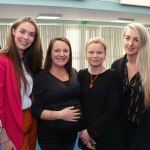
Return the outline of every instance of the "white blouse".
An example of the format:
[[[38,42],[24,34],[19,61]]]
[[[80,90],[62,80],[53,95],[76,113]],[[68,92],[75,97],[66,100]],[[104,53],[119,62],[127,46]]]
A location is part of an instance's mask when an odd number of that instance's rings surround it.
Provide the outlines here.
[[[26,92],[24,86],[22,79],[21,82],[21,96],[22,106],[22,110],[23,110],[27,109],[31,107],[32,103],[30,96],[32,92],[33,84],[33,80],[31,76],[26,70],[22,61],[22,65],[24,72],[25,77],[27,81],[27,87]]]

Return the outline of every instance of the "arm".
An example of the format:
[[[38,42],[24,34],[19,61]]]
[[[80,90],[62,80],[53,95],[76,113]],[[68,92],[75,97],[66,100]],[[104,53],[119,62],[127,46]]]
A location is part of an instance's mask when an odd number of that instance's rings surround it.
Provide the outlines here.
[[[1,122],[3,127],[5,127],[5,120],[6,122],[4,115],[4,90],[5,82],[6,72],[5,68],[6,68],[3,63],[3,62],[0,61],[0,116]]]
[[[75,122],[79,119],[81,114],[79,109],[74,109],[74,106],[71,106],[59,111],[48,110],[46,109],[42,109],[40,102],[38,99],[36,99],[32,106],[32,112],[35,117],[39,119],[46,120],[54,120],[61,119],[65,121],[70,121]]]
[[[13,149],[16,150],[15,146],[14,145],[9,137],[8,138],[7,132],[5,128],[6,126],[5,127],[6,122],[4,112],[5,111],[4,108],[5,108],[4,105],[4,88],[6,85],[5,86],[6,69],[6,65],[5,67],[4,62],[2,58],[1,57],[0,66],[0,118],[2,127],[2,131],[0,135],[0,142],[2,146],[2,149],[5,150]]]
[[[55,90],[51,83],[47,86],[45,87],[46,83],[47,85],[47,80],[45,80],[45,76],[42,74],[39,75],[38,74],[34,80],[34,89],[33,91],[35,99],[32,106],[32,112],[34,116],[38,119],[47,120],[52,120],[61,119],[67,121],[77,121],[80,117],[81,114],[79,109],[74,109],[74,107],[68,107],[64,109],[57,111],[56,111],[51,108],[48,109],[48,106],[51,105],[51,102],[53,98],[52,95],[56,95],[56,98],[59,92],[57,88],[57,86]],[[51,87],[52,85],[53,89],[51,91]],[[58,97],[59,98],[60,98],[59,94]],[[41,80],[41,84],[40,82]]]

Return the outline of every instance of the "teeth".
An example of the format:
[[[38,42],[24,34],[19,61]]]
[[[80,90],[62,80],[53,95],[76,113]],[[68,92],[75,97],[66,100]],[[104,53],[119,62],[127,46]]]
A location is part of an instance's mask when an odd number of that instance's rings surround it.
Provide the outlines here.
[[[29,44],[27,42],[21,41],[22,44]]]

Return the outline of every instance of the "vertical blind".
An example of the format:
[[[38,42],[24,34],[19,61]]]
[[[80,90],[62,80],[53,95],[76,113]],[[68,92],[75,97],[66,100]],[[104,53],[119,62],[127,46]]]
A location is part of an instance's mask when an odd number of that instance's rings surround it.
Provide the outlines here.
[[[43,54],[44,60],[46,54],[47,48],[51,39],[55,37],[66,37],[70,42],[72,47],[73,63],[73,67],[77,69],[78,70],[88,67],[87,60],[86,62],[84,50],[85,44],[86,43],[88,39],[99,36],[104,38],[106,40],[107,44],[107,56],[104,65],[108,68],[110,67],[113,61],[123,56],[124,52],[122,42],[123,44],[123,27],[106,26],[102,26],[76,25],[69,25],[58,24],[54,25],[38,25],[40,33],[43,50]],[[8,33],[10,29],[10,25],[0,25],[0,44],[2,48],[6,46],[6,44]],[[150,34],[150,29],[148,29],[148,30]]]

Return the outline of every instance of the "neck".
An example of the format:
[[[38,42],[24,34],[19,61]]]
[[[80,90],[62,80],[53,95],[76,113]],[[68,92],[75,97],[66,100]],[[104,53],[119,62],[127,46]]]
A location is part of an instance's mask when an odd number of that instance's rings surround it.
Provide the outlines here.
[[[62,81],[68,81],[69,79],[69,75],[66,70],[65,67],[52,67],[49,71],[51,74],[57,78]]]
[[[104,67],[102,65],[97,67],[91,67],[93,66],[89,67],[89,69],[88,70],[90,74],[97,75],[101,73],[103,71]]]
[[[131,56],[127,55],[128,63],[132,64],[136,64],[137,55],[133,55]]]
[[[19,50],[18,51],[20,58],[24,57],[23,56],[23,51]]]
[[[57,73],[62,72],[66,71],[65,67],[53,66],[52,64],[52,68],[51,66],[50,71],[55,72],[59,72]]]

